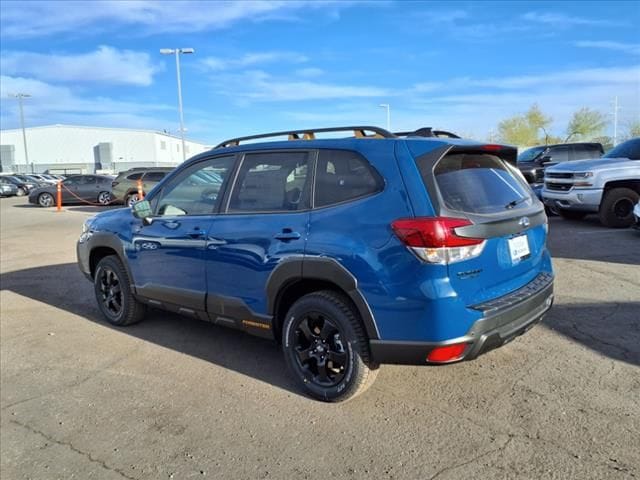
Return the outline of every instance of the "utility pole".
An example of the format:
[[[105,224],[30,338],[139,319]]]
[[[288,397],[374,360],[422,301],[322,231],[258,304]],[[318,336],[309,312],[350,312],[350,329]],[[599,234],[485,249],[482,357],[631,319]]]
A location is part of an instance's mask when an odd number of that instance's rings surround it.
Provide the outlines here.
[[[25,158],[25,173],[27,173],[29,164],[27,144],[25,126],[24,120],[23,105],[23,99],[31,97],[31,94],[19,93],[14,94],[9,94],[9,96],[17,99],[18,100],[20,116],[20,120],[22,132]]]
[[[160,53],[164,55],[175,55],[178,97],[178,105],[180,125],[180,130],[182,149],[183,163],[186,159],[185,136],[183,110],[180,65],[180,54],[192,54],[196,51],[192,48],[176,48],[174,49],[160,49]]]
[[[614,118],[614,126],[613,143],[614,148],[617,144],[617,139],[618,117],[618,110],[622,107],[619,107],[618,102],[618,96],[614,96],[614,110],[613,114]]]
[[[390,108],[390,104],[380,104],[379,107],[387,109],[386,110],[386,127],[387,131],[390,131],[391,129]]]

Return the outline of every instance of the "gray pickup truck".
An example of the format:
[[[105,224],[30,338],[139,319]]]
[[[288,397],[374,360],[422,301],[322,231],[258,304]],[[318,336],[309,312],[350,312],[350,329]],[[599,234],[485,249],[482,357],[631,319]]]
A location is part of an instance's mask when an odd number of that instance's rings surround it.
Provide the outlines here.
[[[627,141],[615,147],[600,159],[565,162],[545,169],[542,197],[545,204],[550,207],[554,207],[562,217],[570,219],[580,219],[591,213],[597,213],[602,224],[609,227],[619,228],[631,226],[634,222],[633,211],[635,204],[640,200],[640,136]]]

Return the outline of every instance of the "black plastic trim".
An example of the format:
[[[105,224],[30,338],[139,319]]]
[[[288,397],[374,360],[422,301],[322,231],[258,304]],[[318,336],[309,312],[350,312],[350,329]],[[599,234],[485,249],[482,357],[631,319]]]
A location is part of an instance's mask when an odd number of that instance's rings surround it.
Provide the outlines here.
[[[369,339],[380,339],[376,323],[370,308],[364,297],[358,288],[357,279],[343,266],[333,258],[321,257],[300,256],[288,259],[282,262],[274,269],[269,278],[266,286],[268,306],[268,311],[271,315],[275,315],[280,291],[293,283],[303,280],[319,280],[329,282],[336,285],[347,294],[356,307],[363,321],[364,326]]]
[[[162,285],[147,283],[148,284],[136,286],[136,292],[138,296],[157,301],[163,305],[167,304],[171,304],[194,310],[205,311],[205,293],[188,289],[183,289],[175,287],[167,287]]]

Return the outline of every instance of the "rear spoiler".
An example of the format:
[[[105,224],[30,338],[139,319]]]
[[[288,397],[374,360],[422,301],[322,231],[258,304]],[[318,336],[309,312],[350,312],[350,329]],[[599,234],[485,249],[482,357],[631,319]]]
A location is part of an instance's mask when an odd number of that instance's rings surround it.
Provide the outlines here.
[[[487,153],[495,155],[512,165],[517,167],[517,148],[509,145],[489,144],[481,144],[479,145],[455,145],[450,149],[448,153]]]

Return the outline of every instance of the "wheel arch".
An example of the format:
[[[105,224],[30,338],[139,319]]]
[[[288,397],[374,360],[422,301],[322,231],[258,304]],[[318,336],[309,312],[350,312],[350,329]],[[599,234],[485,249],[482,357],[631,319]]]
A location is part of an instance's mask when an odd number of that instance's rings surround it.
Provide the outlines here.
[[[604,186],[604,193],[615,188],[628,188],[633,190],[640,194],[640,179],[625,179],[623,180],[614,180],[606,182]]]
[[[369,340],[379,339],[379,333],[371,310],[363,295],[358,288],[357,279],[343,266],[334,259],[322,257],[318,258],[301,256],[283,261],[271,274],[267,282],[267,304],[268,312],[273,318],[273,333],[278,342],[281,338],[281,331],[286,313],[296,300],[309,293],[322,290],[330,290],[339,292],[346,296],[359,314]]]
[[[91,277],[92,279],[94,276],[96,267],[102,258],[110,255],[114,255],[120,260],[133,284],[133,278],[127,261],[123,251],[123,247],[121,241],[116,237],[114,235],[102,232],[95,232],[90,240],[89,257],[89,266]]]

